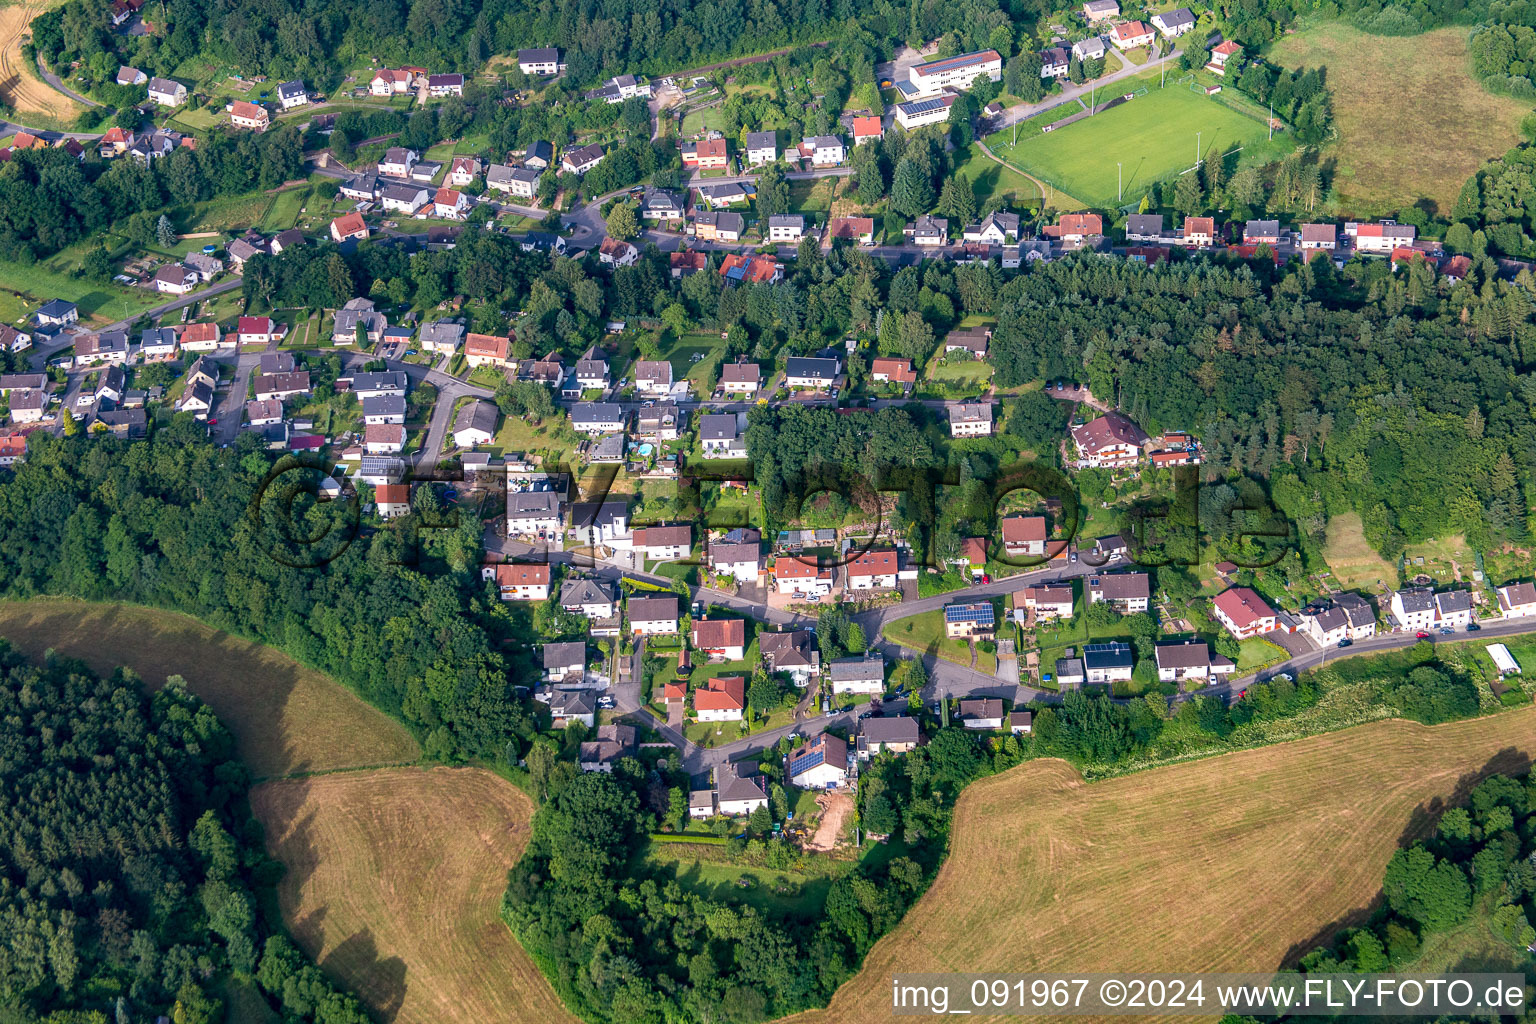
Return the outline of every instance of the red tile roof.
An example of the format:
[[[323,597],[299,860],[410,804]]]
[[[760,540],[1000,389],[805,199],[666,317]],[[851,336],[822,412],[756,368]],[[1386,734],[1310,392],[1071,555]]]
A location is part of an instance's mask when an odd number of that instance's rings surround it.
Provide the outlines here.
[[[496,336],[474,333],[468,333],[465,339],[465,355],[486,357],[502,360],[506,359],[510,346],[510,338],[505,336]]]
[[[361,213],[352,211],[334,219],[332,223],[334,234],[340,238],[345,239],[357,234],[362,234],[366,236],[368,229]]]
[[[858,577],[870,577],[880,575],[889,575],[897,573],[897,552],[893,549],[878,549],[865,552],[848,562],[848,575]]]
[[[1003,540],[1007,543],[1044,542],[1047,536],[1046,519],[1041,516],[1010,516],[1001,521]]]
[[[505,563],[496,566],[496,581],[499,587],[548,585],[550,581],[550,569],[548,563]]]
[[[722,649],[728,647],[741,646],[745,645],[745,622],[740,619],[700,619],[694,623],[692,641],[695,647],[706,650]]]
[[[1227,590],[1216,596],[1213,602],[1214,607],[1239,629],[1243,629],[1264,618],[1273,617],[1275,613],[1257,593],[1250,588],[1238,587]]]
[[[905,383],[915,382],[917,378],[910,359],[906,359],[890,357],[881,357],[873,360],[871,369],[873,374],[888,374],[893,381]]]
[[[406,484],[401,483],[397,484],[379,484],[375,489],[376,501],[381,504],[405,504],[409,502],[410,486]]]
[[[854,117],[852,121],[853,134],[856,140],[860,138],[879,138],[882,134],[882,119],[878,116],[872,116]]]
[[[745,681],[743,677],[710,678],[704,687],[694,690],[694,706],[696,710],[741,710],[745,708]]]
[[[270,317],[257,317],[241,316],[238,321],[237,334],[269,334],[272,330],[272,321]]]
[[[1058,225],[1061,235],[1101,235],[1103,231],[1102,218],[1097,214],[1072,213],[1062,215],[1059,220]]]

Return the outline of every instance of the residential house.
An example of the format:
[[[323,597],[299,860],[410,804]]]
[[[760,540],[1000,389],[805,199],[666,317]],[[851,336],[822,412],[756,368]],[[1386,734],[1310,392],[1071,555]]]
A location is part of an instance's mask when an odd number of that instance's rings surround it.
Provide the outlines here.
[[[275,399],[282,400],[302,394],[307,394],[311,389],[308,370],[295,372],[257,375],[254,386],[254,395],[257,400]]]
[[[381,341],[388,322],[384,314],[375,309],[375,303],[370,299],[359,297],[350,300],[335,314],[333,320],[332,343],[341,346],[348,346],[358,343],[374,346]]]
[[[731,252],[724,257],[719,268],[719,274],[729,284],[774,284],[782,280],[784,267],[769,256]]]
[[[499,335],[495,336],[470,332],[465,336],[464,351],[466,362],[472,368],[486,365],[495,366],[507,366],[512,337]]]
[[[78,308],[76,303],[61,299],[52,299],[42,305],[34,314],[34,318],[39,326],[65,326],[78,322]]]
[[[115,404],[121,402],[126,386],[126,378],[121,365],[114,364],[108,367],[99,380],[95,389],[93,397],[97,403],[108,402]]]
[[[1000,523],[1005,553],[1012,558],[1036,558],[1045,556],[1048,531],[1046,519],[1042,516],[1030,516],[1016,515],[1003,518]]]
[[[751,763],[719,764],[714,770],[713,805],[719,814],[733,816],[747,816],[759,808],[768,806],[768,798],[762,776],[755,772]]]
[[[149,79],[148,88],[148,98],[156,104],[161,106],[172,107],[178,106],[185,102],[187,97],[187,89],[182,83],[164,78],[157,77]]]
[[[1375,635],[1376,617],[1368,602],[1356,594],[1340,594],[1331,599],[1318,601],[1303,609],[1300,614],[1300,632],[1308,636],[1321,647],[1333,646],[1344,640],[1353,640]]]
[[[363,450],[370,455],[395,455],[404,449],[406,438],[406,427],[402,424],[389,424],[365,424],[363,431]]]
[[[410,485],[406,483],[383,483],[375,485],[375,500],[379,516],[386,519],[398,517],[409,513]]]
[[[942,95],[903,102],[896,106],[895,122],[905,130],[911,131],[924,126],[946,122],[950,116],[950,109],[954,104],[956,97],[952,95]]]
[[[18,373],[16,374],[0,374],[0,396],[7,396],[13,391],[32,389],[37,390],[48,390],[48,377],[43,373]]]
[[[863,655],[856,655],[832,660],[827,667],[827,674],[834,694],[847,694],[878,695],[883,693],[885,662],[881,655],[870,652]]]
[[[700,200],[711,209],[719,209],[746,204],[756,197],[756,185],[750,181],[735,181],[713,184],[696,185],[695,190]]]
[[[821,596],[831,593],[833,578],[832,569],[788,554],[781,554],[776,558],[773,570],[776,592],[782,595],[789,594],[800,596]]]
[[[1196,22],[1196,18],[1186,6],[1169,11],[1161,12],[1152,16],[1151,21],[1153,26],[1166,38],[1174,38],[1194,29]]]
[[[1414,630],[1428,630],[1435,624],[1436,610],[1433,589],[1428,587],[1409,587],[1396,591],[1393,595],[1389,607],[1392,618],[1399,628]]]
[[[877,115],[853,117],[851,126],[855,147],[866,143],[879,141],[883,137],[882,118]]]
[[[679,602],[676,595],[632,596],[628,599],[626,611],[631,632],[640,635],[656,635],[676,633],[678,629]]]
[[[362,214],[353,211],[333,219],[330,225],[330,234],[333,240],[338,244],[351,240],[361,240],[369,238],[369,229]]]
[[[1116,24],[1112,30],[1111,37],[1116,47],[1123,50],[1151,45],[1156,35],[1145,23],[1138,21],[1132,21]]]
[[[804,216],[797,214],[776,214],[770,216],[768,220],[768,241],[775,243],[798,243],[804,235]]]
[[[461,73],[444,73],[440,74],[429,75],[427,81],[427,89],[429,97],[437,98],[463,95],[464,77]]]
[[[266,130],[270,125],[270,113],[264,108],[248,101],[238,100],[231,103],[228,108],[231,123],[234,127],[261,132]]]
[[[637,528],[633,531],[632,540],[633,549],[650,561],[674,561],[688,557],[691,550],[692,538],[691,526],[684,524]]]
[[[596,709],[596,698],[590,691],[583,689],[555,690],[550,696],[549,705],[552,718],[552,725],[556,728],[564,728],[572,722],[579,722],[590,728],[594,726]]]
[[[1103,36],[1096,34],[1074,43],[1071,48],[1071,55],[1080,61],[1104,59],[1107,49]]]
[[[79,368],[96,365],[126,363],[129,350],[129,338],[126,332],[113,331],[96,334],[80,335],[75,344],[74,367]]]
[[[727,166],[727,143],[722,138],[697,141],[683,141],[680,145],[681,157],[684,168],[691,170],[724,170]]]
[[[628,242],[612,236],[606,236],[602,241],[599,248],[599,261],[604,265],[612,267],[625,267],[634,264],[639,256],[639,252],[635,246]]]
[[[506,532],[508,537],[558,537],[562,523],[562,506],[560,495],[552,490],[519,491],[510,489],[506,495]]]
[[[456,322],[439,320],[424,323],[419,332],[419,341],[422,349],[428,352],[450,355],[456,353],[462,344],[465,333],[464,326]]]
[[[762,561],[758,540],[733,542],[722,540],[708,542],[707,553],[709,567],[716,575],[734,577],[740,584],[755,585],[762,571]]]
[[[381,195],[382,206],[387,211],[399,212],[408,216],[416,216],[429,202],[433,193],[431,189],[420,185],[391,184],[383,188]]]
[[[1120,16],[1120,7],[1117,0],[1088,0],[1083,5],[1084,18],[1091,24],[1111,19]]]
[[[1093,575],[1086,578],[1084,590],[1088,605],[1106,603],[1118,613],[1125,615],[1148,611],[1150,607],[1150,576],[1143,572],[1123,572]]]
[[[400,178],[408,177],[412,168],[419,160],[419,155],[414,150],[404,147],[389,147],[378,166],[379,173],[388,176]]]
[[[578,749],[578,762],[583,772],[597,771],[611,773],[616,763],[622,758],[632,756],[636,748],[637,733],[634,726],[619,724],[605,724],[597,726],[594,739],[582,742]]]
[[[281,423],[284,419],[284,407],[281,401],[273,399],[265,401],[250,401],[245,404],[246,421],[251,428],[258,428],[270,426]]]
[[[1101,215],[1090,213],[1068,213],[1060,216],[1056,225],[1047,226],[1045,232],[1048,237],[1055,237],[1066,243],[1080,243],[1090,238],[1104,235]]]
[[[734,662],[744,659],[746,642],[745,622],[741,619],[713,619],[704,617],[695,621],[692,628],[691,641],[694,649],[712,659]],[[679,529],[688,530],[687,526]]]
[[[296,248],[305,244],[306,240],[302,232],[296,228],[290,228],[280,232],[273,237],[269,243],[271,254],[277,255],[290,248]]]
[[[309,103],[310,97],[303,82],[298,80],[281,83],[277,89],[277,95],[280,105],[284,110],[293,109]]]
[[[562,159],[561,166],[563,172],[581,175],[595,167],[601,162],[605,153],[599,144],[590,144],[585,146],[567,150]]]
[[[466,217],[469,209],[469,202],[467,196],[458,190],[447,188],[438,188],[435,192],[433,200],[433,212],[435,216],[452,220],[461,220]]]
[[[1347,222],[1344,227],[1346,235],[1353,239],[1356,250],[1363,253],[1390,254],[1396,249],[1412,247],[1417,229],[1412,225],[1399,224],[1388,219],[1376,224]]]
[[[1083,648],[1084,684],[1089,685],[1100,685],[1127,682],[1131,679],[1133,670],[1133,655],[1131,646],[1126,642],[1114,642],[1087,644]]]
[[[1276,612],[1255,591],[1245,587],[1233,587],[1217,595],[1212,602],[1214,617],[1235,637],[1240,640],[1271,632],[1278,628]]]
[[[1147,445],[1148,437],[1135,423],[1119,413],[1111,411],[1087,423],[1071,427],[1071,436],[1078,451],[1078,467],[1109,468],[1123,468],[1137,463]]]
[[[222,343],[220,328],[216,322],[191,323],[181,329],[180,338],[181,349],[192,352],[210,352],[222,347],[233,347],[234,339]]]
[[[786,386],[793,389],[813,389],[822,390],[832,388],[841,371],[841,365],[838,359],[825,357],[789,357],[786,362]]]
[[[1040,61],[1040,78],[1045,79],[1066,78],[1069,73],[1072,55],[1068,48],[1061,46],[1054,46],[1039,51],[1037,55]]]
[[[828,223],[827,230],[824,240],[824,245],[831,246],[837,239],[848,239],[857,245],[868,246],[873,244],[874,220],[869,217],[834,217]]]
[[[1127,217],[1125,235],[1127,242],[1144,242],[1155,243],[1163,240],[1164,218],[1161,214],[1132,214]]]
[[[917,719],[903,716],[868,718],[859,723],[859,730],[856,740],[856,756],[863,761],[884,753],[900,756],[911,752],[919,745],[921,734]]]
[[[805,628],[778,632],[759,632],[757,636],[760,654],[771,672],[787,673],[798,687],[805,687],[820,672],[820,656],[813,633]]]
[[[1074,613],[1074,591],[1071,583],[1041,583],[1026,588],[1022,591],[1024,608],[1033,610],[1036,620],[1051,619],[1070,619]]]
[[[579,432],[591,435],[615,433],[623,431],[625,417],[621,406],[617,403],[585,402],[572,405],[570,416],[573,428]]]
[[[898,90],[910,99],[937,95],[946,90],[968,91],[977,78],[984,75],[992,82],[1000,82],[1002,77],[1002,58],[997,51],[988,49],[941,59],[910,67],[907,80],[898,84]]]
[[[596,355],[595,350],[590,350],[584,358],[577,360],[574,369],[574,375],[580,389],[606,389],[610,383],[609,365],[606,360]]]
[[[948,222],[946,218],[935,217],[930,214],[924,214],[911,221],[904,229],[904,235],[915,245],[931,247],[948,245]]]
[[[587,578],[567,579],[563,582],[559,596],[559,604],[564,611],[592,620],[605,620],[613,618],[618,611],[615,594],[611,585],[598,580]]]
[[[1321,250],[1331,251],[1336,249],[1337,241],[1337,229],[1336,225],[1329,223],[1302,224],[1300,234],[1300,249],[1304,251]]]
[[[472,156],[454,156],[451,161],[449,171],[445,178],[445,183],[454,187],[463,187],[471,185],[482,170],[481,160]]]
[[[707,458],[742,458],[747,455],[737,413],[705,414],[700,417],[699,438],[703,454]]]
[[[761,385],[761,368],[755,363],[747,361],[744,357],[739,357],[736,362],[722,365],[720,377],[720,390],[727,394],[738,394],[751,395],[756,393]]]
[[[968,602],[952,603],[945,606],[944,613],[946,636],[951,639],[989,639],[994,635],[996,626],[995,611],[991,602],[986,600]]]
[[[1469,590],[1454,589],[1435,593],[1436,624],[1442,628],[1463,629],[1473,620],[1472,594]]]
[[[673,368],[668,360],[638,360],[633,365],[635,388],[642,393],[663,395],[669,393],[673,384]]]
[[[1517,582],[1498,587],[1497,592],[1499,607],[1504,618],[1526,617],[1536,615],[1536,584],[1529,582]]]
[[[1245,223],[1244,234],[1244,244],[1249,245],[1269,244],[1272,248],[1280,244],[1282,235],[1279,220],[1251,220]]]
[[[190,252],[183,257],[182,263],[197,274],[199,280],[207,283],[224,270],[223,261],[202,252]]]
[[[879,383],[892,383],[906,385],[914,384],[918,377],[910,359],[891,357],[877,357],[872,361],[870,376],[872,381]]]
[[[0,467],[12,467],[25,461],[27,441],[27,434],[21,433],[7,433],[0,436]]]
[[[1206,248],[1212,246],[1215,240],[1215,227],[1214,218],[1208,217],[1186,217],[1183,226],[1182,241],[1184,245],[1199,248]]]
[[[692,231],[697,240],[708,241],[738,242],[745,230],[745,219],[740,213],[725,211],[696,212],[692,226]]]
[[[995,698],[979,698],[959,701],[959,716],[961,723],[965,728],[977,730],[997,730],[1003,728],[1005,716],[1002,700]]]
[[[490,444],[495,436],[498,414],[497,407],[491,402],[479,400],[472,400],[459,409],[455,415],[451,430],[455,445],[461,448],[468,448]]]
[[[774,162],[778,159],[777,138],[776,131],[763,131],[748,133],[746,140],[746,150],[747,162],[750,167]]]
[[[512,563],[495,564],[493,575],[501,600],[506,601],[526,600],[541,601],[549,598],[550,568],[549,563]]]
[[[401,396],[385,394],[365,398],[360,402],[364,425],[404,424],[406,416],[406,400]]]
[[[846,153],[843,141],[839,136],[825,135],[804,139],[798,148],[801,159],[808,159],[813,167],[832,167],[841,165],[845,161]]]
[[[241,316],[237,323],[237,340],[239,345],[266,345],[271,342],[273,335],[273,323],[270,317],[259,317]]]
[[[964,227],[963,240],[968,243],[991,245],[1002,245],[1018,239],[1020,232],[1020,216],[1009,212],[995,211],[988,214],[977,223]]]
[[[587,656],[587,646],[584,640],[571,642],[546,643],[543,648],[542,659],[545,681],[552,683],[580,683],[585,675]]]
[[[649,188],[642,199],[640,209],[641,219],[647,222],[662,223],[681,222],[686,217],[685,202],[682,194],[667,189]]]
[[[139,347],[141,355],[146,359],[166,359],[174,357],[178,346],[178,336],[176,331],[171,327],[147,328],[140,334]]]
[[[830,789],[842,784],[846,780],[848,765],[847,741],[824,731],[807,740],[792,751],[789,757],[787,773],[793,785],[803,789]]]
[[[102,137],[98,142],[98,153],[104,159],[109,159],[122,154],[134,143],[136,137],[134,132],[114,125]]]
[[[559,60],[559,50],[555,48],[518,49],[517,56],[519,69],[525,74],[539,76],[551,76],[564,71],[565,65]]]
[[[185,294],[193,290],[198,285],[198,275],[188,267],[175,263],[159,267],[152,280],[156,292],[179,295]]]
[[[145,84],[148,80],[147,74],[139,69],[124,65],[119,67],[115,79],[115,83],[120,86],[134,86]]]
[[[384,68],[376,72],[369,84],[369,90],[372,95],[379,96],[387,96],[404,94],[409,91],[414,77],[410,71],[403,69],[392,69]]]
[[[990,403],[956,403],[946,406],[951,437],[966,437],[991,436],[993,429],[993,413]]]
[[[1080,689],[1085,681],[1086,676],[1082,658],[1073,656],[1073,648],[1068,648],[1065,657],[1057,659],[1055,666],[1055,681],[1060,692]]]
[[[632,543],[629,512],[626,502],[619,500],[599,502],[578,502],[571,507],[569,536],[576,542],[593,546],[604,546],[616,549],[628,549]]]
[[[18,424],[35,423],[42,419],[48,407],[50,399],[49,393],[42,389],[22,388],[12,391],[9,397],[9,409],[11,422]]]
[[[1155,644],[1155,658],[1159,681],[1179,683],[1187,680],[1203,683],[1217,676],[1232,675],[1237,667],[1231,660],[1214,653],[1206,642],[1196,639],[1186,639]]]
[[[1205,65],[1205,69],[1216,75],[1225,75],[1228,63],[1232,62],[1234,66],[1239,66],[1241,62],[1242,46],[1230,40],[1225,40],[1211,50],[1211,60]]]
[[[851,590],[894,589],[898,581],[898,553],[893,549],[871,549],[863,552],[846,563],[847,588]]]
[[[489,188],[509,193],[523,198],[532,199],[536,196],[542,173],[540,169],[524,167],[516,168],[509,165],[492,163],[487,172],[486,183]]]

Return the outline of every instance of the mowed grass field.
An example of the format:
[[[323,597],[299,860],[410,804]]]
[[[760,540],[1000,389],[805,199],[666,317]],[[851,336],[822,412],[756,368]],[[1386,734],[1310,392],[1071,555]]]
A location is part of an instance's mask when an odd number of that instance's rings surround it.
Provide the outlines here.
[[[1408,37],[1369,36],[1340,22],[1329,22],[1282,38],[1275,44],[1270,58],[1287,67],[1326,66],[1339,141],[1322,151],[1338,160],[1335,181],[1343,213],[1369,214],[1395,211],[1421,196],[1435,202],[1437,215],[1447,216],[1463,184],[1485,159],[1501,155],[1519,141],[1517,126],[1531,103],[1486,92],[1470,74],[1466,27],[1452,27]]]
[[[1171,84],[1159,90],[1155,76],[1150,82],[1138,79],[1113,86],[1129,92],[1149,85],[1147,94],[1049,133],[1019,131],[1017,146],[1011,143],[1011,128],[988,137],[985,144],[998,156],[1094,206],[1109,207],[1117,204],[1117,161],[1122,165],[1125,202],[1139,196],[1155,181],[1171,178],[1196,164],[1197,131],[1200,150],[1208,160],[1266,140],[1266,125],[1184,85]]]
[[[1487,771],[1522,771],[1536,752],[1536,706],[1433,728],[1391,721],[1087,784],[1073,767],[1057,760],[1030,763],[967,788],[957,803],[949,858],[929,891],[870,953],[860,974],[836,993],[828,1009],[797,1016],[804,1024],[853,1024],[889,1016],[891,975],[900,972],[1051,972],[1262,971],[1293,961],[1342,926],[1362,920],[1379,898],[1385,863],[1405,839],[1425,834],[1432,812]]]
[[[1369,544],[1364,535],[1362,519],[1357,513],[1343,513],[1330,518],[1327,523],[1324,557],[1335,578],[1343,588],[1374,587],[1379,581],[1387,581],[1395,586],[1396,568],[1379,555]]]
[[[480,769],[398,768],[268,782],[251,791],[251,808],[266,827],[268,850],[289,868],[277,891],[284,921],[303,950],[370,1007],[375,1019],[396,1024],[482,1024],[490,1021],[576,1023],[498,915],[507,875],[528,841],[532,801],[501,778]]]
[[[202,698],[235,735],[239,757],[259,778],[415,761],[421,754],[410,732],[328,677],[303,666],[278,651],[205,626],[190,617],[141,607],[48,600],[25,602],[0,602],[0,635],[29,657],[40,658],[48,649],[84,661],[95,671],[107,675],[120,664],[134,670],[151,688],[159,688],[171,674],[183,676],[190,691]]]

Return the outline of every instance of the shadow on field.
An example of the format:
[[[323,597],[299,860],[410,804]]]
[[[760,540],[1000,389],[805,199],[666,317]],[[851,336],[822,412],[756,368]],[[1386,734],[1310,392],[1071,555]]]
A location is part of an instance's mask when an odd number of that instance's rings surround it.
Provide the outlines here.
[[[1524,752],[1512,747],[1506,747],[1489,758],[1481,768],[1460,776],[1449,796],[1430,798],[1415,808],[1398,840],[1398,847],[1405,850],[1416,841],[1430,836],[1443,813],[1467,802],[1473,789],[1488,777],[1497,774],[1516,776],[1530,772],[1533,760]],[[1363,926],[1382,907],[1382,895],[1379,890],[1368,904],[1347,913],[1319,929],[1309,938],[1293,945],[1288,949],[1277,969],[1286,970],[1295,968],[1303,957],[1316,949],[1330,945],[1341,930]],[[1459,966],[1454,970],[1479,971],[1526,970],[1518,967],[1468,965],[1465,969]]]
[[[352,934],[318,963],[331,977],[344,980],[345,985],[354,989],[364,996],[372,1017],[388,1024],[395,1019],[403,1003],[406,990],[406,965],[400,957],[379,958],[375,940],[370,930],[364,929]]]

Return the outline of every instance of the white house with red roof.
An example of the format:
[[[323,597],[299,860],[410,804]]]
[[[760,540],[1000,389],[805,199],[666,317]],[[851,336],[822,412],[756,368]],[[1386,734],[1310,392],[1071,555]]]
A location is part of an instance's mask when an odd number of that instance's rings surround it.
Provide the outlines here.
[[[1005,517],[1000,523],[1005,552],[1011,557],[1044,556],[1047,536],[1047,520],[1041,516],[1019,516]]]
[[[251,344],[269,344],[273,335],[273,323],[270,317],[257,317],[241,316],[238,321],[237,332],[238,344],[242,345]]]
[[[695,719],[702,722],[739,721],[744,717],[746,702],[746,688],[744,677],[709,678],[704,686],[693,691]]]
[[[1229,61],[1236,59],[1240,62],[1243,47],[1230,40],[1226,40],[1213,49],[1211,59],[1204,68],[1216,75],[1224,75]]]
[[[848,562],[845,569],[848,589],[853,590],[888,589],[896,588],[898,579],[898,552],[893,549],[871,549],[860,554]]]
[[[1233,636],[1240,640],[1274,631],[1278,626],[1278,620],[1275,612],[1258,593],[1247,587],[1233,587],[1217,595],[1212,602],[1214,616]]]
[[[822,567],[785,553],[776,558],[773,573],[777,593],[799,595],[826,595],[832,591],[833,573],[831,567]]]
[[[1111,411],[1089,422],[1071,427],[1071,434],[1078,453],[1078,466],[1096,468],[1121,468],[1137,464],[1147,445],[1148,437],[1134,422],[1117,412]]]
[[[439,217],[455,220],[462,220],[467,214],[469,205],[467,197],[458,190],[446,188],[437,188],[434,197],[434,214]]]
[[[1115,24],[1111,34],[1113,41],[1118,48],[1124,50],[1149,45],[1155,38],[1154,30],[1140,20]]]
[[[549,595],[550,573],[549,565],[544,563],[506,563],[486,568],[495,580],[501,599],[505,601],[524,600],[546,600]]]

